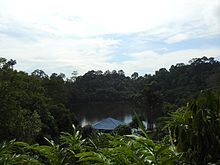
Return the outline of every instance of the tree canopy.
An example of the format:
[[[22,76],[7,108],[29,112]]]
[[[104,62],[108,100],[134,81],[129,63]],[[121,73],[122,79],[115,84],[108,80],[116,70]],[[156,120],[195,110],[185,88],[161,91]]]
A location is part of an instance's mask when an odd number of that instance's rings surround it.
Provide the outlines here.
[[[98,70],[93,70],[89,71],[83,75],[78,75],[77,71],[73,71],[72,77],[68,78],[62,73],[54,73],[47,75],[43,70],[37,69],[30,74],[20,71],[15,70],[14,67],[16,60],[1,58],[0,59],[0,111],[0,140],[16,138],[26,141],[35,141],[40,142],[43,137],[57,137],[60,131],[70,131],[73,122],[76,126],[79,122],[74,115],[74,104],[85,104],[95,102],[109,102],[128,101],[144,108],[151,114],[149,121],[157,118],[175,110],[176,107],[181,106],[191,99],[196,97],[201,90],[212,89],[220,90],[220,63],[213,58],[202,57],[190,60],[188,64],[179,63],[171,66],[169,70],[162,68],[156,71],[154,75],[148,74],[141,76],[135,71],[130,77],[126,76],[123,70],[104,71]]]

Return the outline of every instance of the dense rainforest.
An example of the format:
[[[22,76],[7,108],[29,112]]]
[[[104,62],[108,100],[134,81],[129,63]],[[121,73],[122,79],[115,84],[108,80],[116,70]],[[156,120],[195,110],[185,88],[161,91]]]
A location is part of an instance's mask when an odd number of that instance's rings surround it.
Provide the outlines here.
[[[88,164],[92,163],[111,164],[177,164],[178,161],[181,164],[205,164],[209,162],[216,162],[220,159],[219,155],[220,147],[219,130],[220,126],[219,97],[218,93],[208,92],[211,90],[219,91],[220,87],[220,62],[211,57],[211,58],[204,57],[191,59],[188,64],[180,63],[171,66],[169,70],[162,68],[157,71],[153,75],[147,74],[140,76],[136,71],[130,76],[126,76],[123,70],[104,71],[89,71],[83,75],[78,76],[76,71],[73,71],[72,76],[67,79],[63,73],[54,73],[47,75],[43,70],[37,69],[30,74],[23,71],[17,71],[14,67],[16,64],[16,60],[8,60],[2,57],[0,60],[0,143],[2,143],[0,151],[0,163],[7,164],[23,164],[45,164],[70,164],[77,163]],[[79,122],[74,113],[74,105],[98,102],[125,102],[128,101],[139,106],[144,107],[146,111],[150,111],[152,120],[164,119],[158,123],[157,138],[160,142],[151,141],[146,132],[139,122],[142,131],[142,135],[130,135],[124,136],[116,133],[110,134],[101,133],[99,134],[92,134],[93,138],[88,140],[82,138],[82,133]],[[16,138],[16,141],[9,141]],[[197,97],[202,92],[202,96]],[[72,128],[73,123],[76,128]]]

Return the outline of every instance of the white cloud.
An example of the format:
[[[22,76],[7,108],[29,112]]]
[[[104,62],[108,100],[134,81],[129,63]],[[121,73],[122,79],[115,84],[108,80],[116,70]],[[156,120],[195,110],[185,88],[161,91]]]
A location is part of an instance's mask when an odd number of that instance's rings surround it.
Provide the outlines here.
[[[189,37],[191,36],[186,33],[179,33],[175,35],[170,37],[164,41],[168,43],[170,43],[168,44],[179,42],[184,40],[188,40],[186,39],[191,38]]]
[[[181,50],[172,52],[168,52],[161,55],[153,51],[148,50],[148,51],[139,52],[131,54],[132,60],[122,62],[121,65],[129,73],[133,73],[135,71],[142,71],[142,75],[144,73],[153,73],[157,70],[161,68],[165,68],[169,69],[171,65],[175,65],[177,63],[186,63],[193,58],[200,58],[204,56],[211,57],[219,57],[220,55],[220,48],[211,48],[207,49],[193,49]]]
[[[170,44],[183,41],[194,38],[208,37],[220,34],[220,0],[125,0],[61,0],[40,0],[36,1],[32,0],[0,0],[0,56],[16,59],[18,62],[17,68],[30,72],[34,69],[41,68],[48,72],[60,72],[69,73],[73,70],[78,70],[81,74],[92,69],[98,70],[117,69],[122,69],[129,73],[137,70],[142,71],[151,72],[162,67],[167,67],[178,62],[185,62],[193,57],[206,55],[211,56],[219,55],[219,49],[213,49],[215,48],[183,50],[172,52],[166,52],[167,48],[162,50],[165,52],[162,56],[152,50],[131,54],[132,60],[125,60],[117,62],[109,62],[113,54],[116,56],[119,52],[115,52],[115,47],[119,47],[121,42],[117,40],[102,38],[104,34],[123,33],[145,32],[150,43],[151,36],[156,36],[163,41]],[[137,48],[138,44],[134,44]]]
[[[107,1],[109,0],[92,0],[94,1],[83,0],[79,1],[75,0],[40,0],[36,1],[30,0],[2,0],[0,3],[0,21],[15,21],[28,27],[35,28],[56,34],[57,35],[62,35],[69,34],[79,36],[90,36],[114,33],[121,33],[145,31],[148,30],[163,26],[165,27],[171,24],[188,23],[196,21],[200,24],[206,24],[210,25],[210,19],[212,24],[215,24],[214,19],[220,16],[213,14],[220,2],[216,0],[211,1],[207,0],[161,0],[115,0]],[[215,30],[219,31],[217,28]]]
[[[16,59],[18,63],[16,66],[17,69],[22,70],[28,71],[29,73],[38,68],[43,70],[50,74],[54,72],[60,73],[61,72],[66,73],[68,77],[73,70],[77,70],[80,74],[84,74],[86,72],[90,70],[118,70],[123,69],[127,75],[131,75],[135,70],[142,74],[149,73],[154,73],[154,71],[161,68],[165,68],[169,69],[171,65],[182,62],[187,63],[191,59],[195,57],[209,56],[216,57],[220,57],[220,48],[193,49],[181,50],[170,52],[166,52],[166,51],[162,54],[149,50],[133,53],[127,54],[131,57],[126,60],[115,62],[110,62],[112,58],[112,55],[116,53],[112,51],[112,47],[117,47],[121,45],[119,40],[104,39],[99,37],[95,38],[73,39],[65,40],[67,39],[61,39],[57,40],[51,39],[44,40],[40,42],[34,43],[32,42],[24,44],[14,39],[7,37],[3,44],[0,45],[0,55],[9,59]],[[168,48],[163,48],[166,50]]]
[[[70,39],[69,40],[63,39],[56,39],[58,40],[50,39],[45,40],[35,43],[32,42],[24,44],[8,37],[0,47],[0,56],[2,56],[9,59],[10,58],[16,59],[18,62],[16,68],[20,70],[24,70],[30,72],[37,68],[42,69],[49,73],[56,72],[63,72],[69,74],[73,70],[77,70],[81,73],[84,73],[89,70],[94,69],[102,68],[102,64],[109,60],[111,57],[112,52],[111,48],[118,45],[120,41],[107,39],[99,38],[88,39],[88,38],[78,40]]]

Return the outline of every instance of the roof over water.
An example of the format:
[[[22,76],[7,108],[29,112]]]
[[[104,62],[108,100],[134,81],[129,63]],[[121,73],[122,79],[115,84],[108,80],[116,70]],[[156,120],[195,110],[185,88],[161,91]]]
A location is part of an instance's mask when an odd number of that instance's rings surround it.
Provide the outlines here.
[[[95,129],[106,130],[114,130],[114,128],[115,128],[119,125],[124,125],[124,123],[115,119],[108,117],[110,118],[107,118],[96,123],[91,126]]]

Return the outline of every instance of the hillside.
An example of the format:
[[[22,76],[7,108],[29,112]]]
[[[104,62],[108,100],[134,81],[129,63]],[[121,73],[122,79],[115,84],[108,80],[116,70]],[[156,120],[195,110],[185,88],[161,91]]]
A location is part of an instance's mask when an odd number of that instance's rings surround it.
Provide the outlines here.
[[[41,143],[43,136],[56,138],[61,131],[70,131],[73,122],[76,126],[79,122],[74,115],[74,110],[73,105],[78,104],[85,104],[93,102],[109,102],[128,101],[143,107],[152,113],[151,119],[154,119],[171,111],[175,111],[180,106],[184,105],[187,101],[196,96],[201,90],[214,89],[218,90],[220,87],[220,63],[213,58],[201,57],[203,58],[192,59],[189,64],[185,64],[181,63],[171,66],[169,70],[162,68],[153,75],[148,74],[140,77],[136,71],[130,77],[125,75],[123,70],[115,71],[89,71],[83,75],[65,79],[65,75],[61,73],[60,74],[54,73],[49,76],[43,71],[38,69],[29,74],[22,71],[14,70],[15,60],[0,59],[0,124],[0,141],[15,138],[30,142],[36,141]]]

